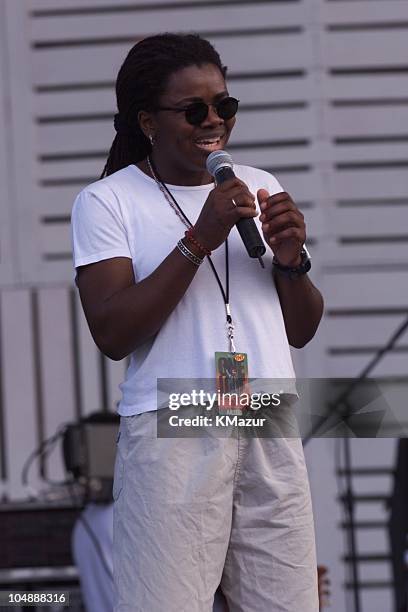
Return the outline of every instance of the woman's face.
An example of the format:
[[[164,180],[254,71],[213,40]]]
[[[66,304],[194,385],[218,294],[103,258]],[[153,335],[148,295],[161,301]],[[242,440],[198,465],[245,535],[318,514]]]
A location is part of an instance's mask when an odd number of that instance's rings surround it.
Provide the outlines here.
[[[151,113],[139,113],[140,125],[146,134],[153,134],[155,140],[152,152],[152,158],[163,181],[171,184],[194,185],[209,183],[212,179],[206,169],[206,159],[213,150],[224,150],[235,122],[235,117],[225,121],[218,116],[214,107],[210,105],[208,115],[200,125],[192,125],[185,119],[185,113],[161,110]],[[189,66],[170,75],[166,89],[157,106],[176,108],[184,107],[201,100],[207,104],[214,104],[229,95],[224,78],[217,66],[209,63],[201,66]]]

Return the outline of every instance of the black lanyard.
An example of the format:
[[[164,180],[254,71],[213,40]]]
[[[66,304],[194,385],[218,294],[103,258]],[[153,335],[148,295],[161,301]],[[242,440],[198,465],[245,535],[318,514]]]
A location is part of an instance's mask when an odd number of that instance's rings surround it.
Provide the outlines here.
[[[220,278],[212,261],[211,256],[207,256],[208,261],[216,279],[222,295],[224,302],[227,314],[227,323],[231,324],[232,320],[231,315],[229,311],[229,262],[228,239],[225,239],[225,251],[226,273],[226,286],[225,291],[220,279]],[[167,187],[165,183],[161,180],[159,176],[157,175],[162,185],[182,216],[189,225],[189,227],[193,227],[193,225],[184,212],[172,194]],[[155,170],[156,174],[158,173],[155,168]]]
[[[225,242],[226,280],[226,288],[225,291],[218,274],[210,256],[206,256],[208,260],[221,292],[224,302],[226,314],[227,330],[227,335],[231,354],[236,352],[234,341],[234,327],[230,311],[229,296],[229,265],[228,238]],[[151,167],[151,171],[155,180],[163,192],[164,197],[167,194],[171,199],[176,208],[174,211],[188,227],[193,227],[193,225],[184,212],[174,197],[158,174],[156,168],[153,167],[153,162],[148,158],[149,167]],[[171,205],[170,200],[169,203]]]

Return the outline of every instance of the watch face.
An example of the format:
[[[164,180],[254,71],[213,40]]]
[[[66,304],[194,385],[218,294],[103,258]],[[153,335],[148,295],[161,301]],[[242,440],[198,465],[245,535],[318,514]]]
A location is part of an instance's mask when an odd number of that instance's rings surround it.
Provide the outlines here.
[[[301,265],[302,265],[307,262],[310,261],[310,255],[304,246],[301,252],[301,257],[302,261]]]
[[[311,259],[310,253],[309,252],[305,244],[304,243],[301,253],[305,253],[309,260]]]
[[[292,271],[291,278],[296,278],[305,274],[311,269],[311,263],[309,257],[308,259],[306,254],[306,259],[302,262],[298,268],[294,268]]]
[[[280,264],[276,261],[273,262],[276,270],[281,274],[291,279],[295,279],[307,273],[311,268],[311,261],[310,256],[308,252],[304,246],[301,252],[301,263],[298,267],[294,268],[287,267]]]

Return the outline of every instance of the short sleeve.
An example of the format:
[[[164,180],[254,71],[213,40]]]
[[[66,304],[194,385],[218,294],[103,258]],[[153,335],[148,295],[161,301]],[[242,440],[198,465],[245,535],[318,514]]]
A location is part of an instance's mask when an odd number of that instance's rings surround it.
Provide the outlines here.
[[[254,195],[256,194],[259,189],[266,189],[271,196],[281,192],[286,191],[274,175],[262,169],[254,168],[247,166],[239,166],[241,165],[235,167],[238,176],[247,184]]]
[[[284,191],[285,191],[281,184],[280,183],[276,178],[275,176],[271,175],[270,174],[271,183],[270,187],[270,191],[271,195],[275,195],[276,193],[280,193]]]
[[[77,196],[73,206],[71,218],[71,234],[74,268],[102,260],[120,256],[132,258],[129,246],[127,231],[122,216],[119,203],[113,193],[108,197],[102,197],[86,189]]]
[[[265,180],[265,187],[271,195],[274,195],[281,192],[285,191],[281,184],[280,183],[274,175],[268,172],[263,172],[263,173]]]

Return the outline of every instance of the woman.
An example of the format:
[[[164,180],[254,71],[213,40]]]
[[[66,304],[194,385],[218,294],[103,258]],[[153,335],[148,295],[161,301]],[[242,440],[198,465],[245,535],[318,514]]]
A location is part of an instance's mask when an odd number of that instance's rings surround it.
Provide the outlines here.
[[[217,587],[220,583],[231,612],[318,610],[317,583],[311,503],[301,441],[297,438],[245,437],[235,430],[230,437],[157,438],[157,379],[214,379],[216,352],[245,355],[250,378],[294,379],[289,346],[302,347],[314,336],[322,314],[322,297],[307,276],[308,262],[303,250],[305,227],[302,214],[272,175],[254,168],[235,166],[236,177],[216,186],[206,168],[208,153],[225,148],[236,120],[238,101],[230,96],[225,81],[226,69],[211,44],[197,36],[166,34],[144,39],[131,49],[119,72],[116,87],[118,113],[115,117],[116,134],[101,180],[85,188],[76,199],[72,213],[73,245],[78,288],[91,333],[100,350],[115,361],[131,355],[119,407],[121,419],[114,483],[114,569],[117,594],[115,612],[210,612]],[[255,218],[267,246],[264,269],[248,256],[234,225],[240,218]]]

